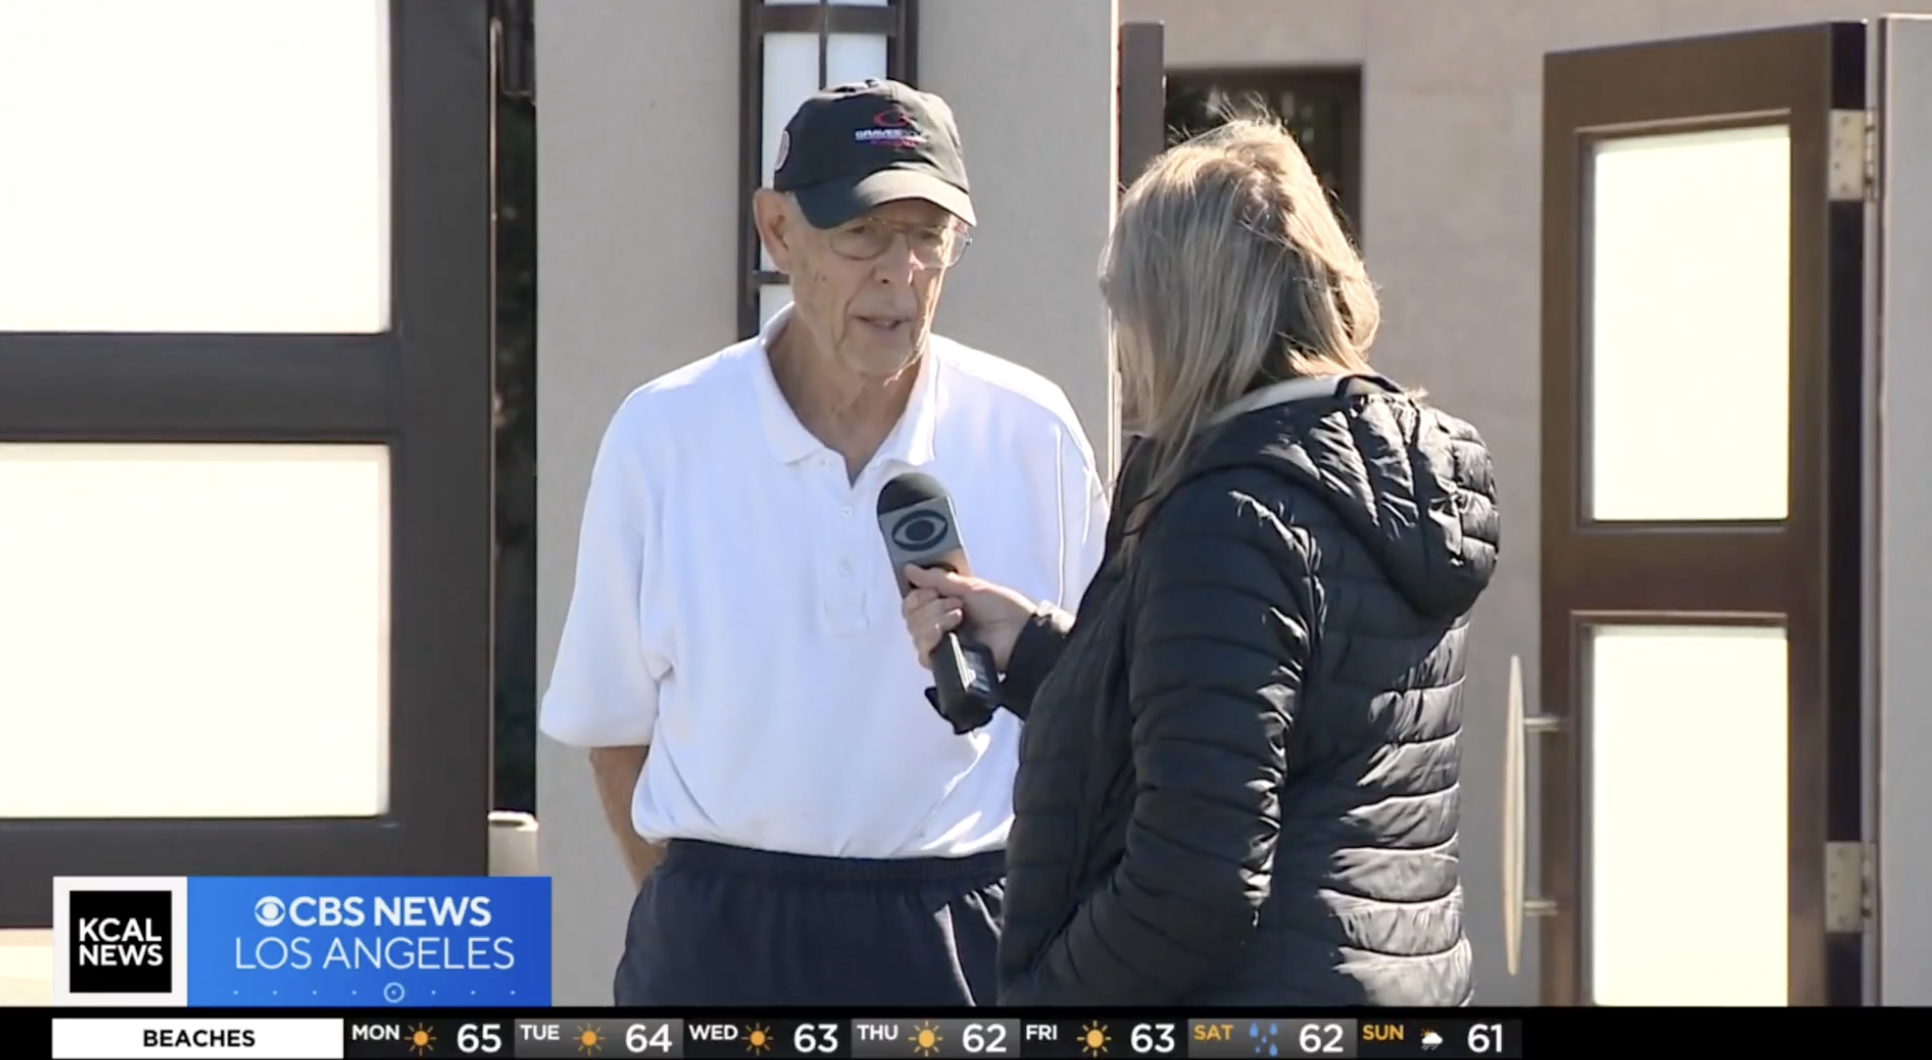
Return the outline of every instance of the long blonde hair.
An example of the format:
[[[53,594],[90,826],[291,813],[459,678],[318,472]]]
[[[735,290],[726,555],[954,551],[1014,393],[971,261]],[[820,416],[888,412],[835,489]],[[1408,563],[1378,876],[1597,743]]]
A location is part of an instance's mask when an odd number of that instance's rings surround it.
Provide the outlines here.
[[[1379,326],[1380,306],[1362,260],[1344,232],[1317,177],[1291,134],[1275,121],[1239,117],[1166,151],[1126,190],[1101,264],[1101,284],[1109,312],[1125,429],[1145,436],[1139,495],[1119,497],[1121,506],[1140,506],[1140,515],[1129,520],[1129,536],[1177,482],[1214,414],[1251,390],[1286,379],[1368,372],[1367,354]]]

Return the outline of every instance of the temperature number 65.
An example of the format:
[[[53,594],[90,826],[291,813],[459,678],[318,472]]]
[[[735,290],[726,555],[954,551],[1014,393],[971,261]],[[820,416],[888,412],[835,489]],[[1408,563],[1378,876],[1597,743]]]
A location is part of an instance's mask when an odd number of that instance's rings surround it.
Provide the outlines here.
[[[456,1044],[459,1052],[467,1055],[480,1054],[493,1054],[501,1051],[502,1045],[499,1029],[496,1025],[481,1025],[464,1024],[459,1027]]]

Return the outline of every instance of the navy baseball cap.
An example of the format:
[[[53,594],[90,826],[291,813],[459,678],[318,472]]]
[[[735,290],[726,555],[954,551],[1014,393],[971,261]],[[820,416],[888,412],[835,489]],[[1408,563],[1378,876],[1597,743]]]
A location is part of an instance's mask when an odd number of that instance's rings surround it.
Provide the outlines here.
[[[807,221],[820,229],[835,228],[886,202],[912,198],[934,203],[969,225],[976,224],[958,132],[950,107],[939,97],[891,80],[871,80],[825,88],[803,102],[780,136],[772,188],[794,195]]]

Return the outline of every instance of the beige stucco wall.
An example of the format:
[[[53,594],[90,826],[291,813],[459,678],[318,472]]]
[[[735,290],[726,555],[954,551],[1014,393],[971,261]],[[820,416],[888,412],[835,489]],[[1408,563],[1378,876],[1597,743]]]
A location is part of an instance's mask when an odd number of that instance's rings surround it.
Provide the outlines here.
[[[1470,932],[1476,951],[1479,999],[1485,1003],[1532,1004],[1536,1002],[1536,924],[1528,922],[1521,975],[1509,977],[1504,963],[1500,885],[1501,768],[1508,658],[1521,654],[1533,710],[1538,670],[1539,353],[1541,69],[1547,51],[1932,8],[1932,4],[1807,0],[1120,0],[1121,19],[1164,21],[1169,70],[1360,66],[1363,80],[1363,217],[1367,261],[1383,292],[1384,326],[1376,357],[1384,369],[1476,423],[1496,453],[1505,511],[1504,561],[1498,581],[1477,611],[1467,698],[1463,848]]]
[[[535,5],[539,108],[538,609],[539,673],[547,676],[571,589],[577,529],[590,467],[604,426],[621,398],[640,382],[725,344],[735,331],[737,5],[696,0],[568,0]],[[537,776],[541,861],[553,880],[553,1000],[559,1004],[607,1004],[628,898],[623,868],[606,833],[583,755],[540,738]]]
[[[541,123],[539,209],[539,664],[547,674],[568,598],[584,487],[602,429],[623,395],[642,382],[735,341],[738,95],[738,5],[720,0],[549,0],[536,6]],[[1093,276],[1112,208],[1114,0],[925,0],[920,15],[919,82],[951,100],[962,126],[981,223],[971,253],[948,281],[940,327],[948,334],[1041,370],[1064,386],[1099,444],[1108,436],[1108,371]],[[554,880],[556,1004],[606,1004],[630,895],[579,753],[545,741],[540,745],[538,791],[543,864]]]

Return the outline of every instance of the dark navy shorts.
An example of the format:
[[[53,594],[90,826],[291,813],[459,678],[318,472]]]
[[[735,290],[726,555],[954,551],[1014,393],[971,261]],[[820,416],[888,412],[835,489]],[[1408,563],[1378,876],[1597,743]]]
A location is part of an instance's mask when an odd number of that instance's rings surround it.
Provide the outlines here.
[[[675,839],[635,899],[613,990],[619,1006],[796,1005],[938,1006],[991,1005],[995,1002],[997,946],[1003,899],[1004,853],[996,851],[959,859],[841,859],[778,853]]]

